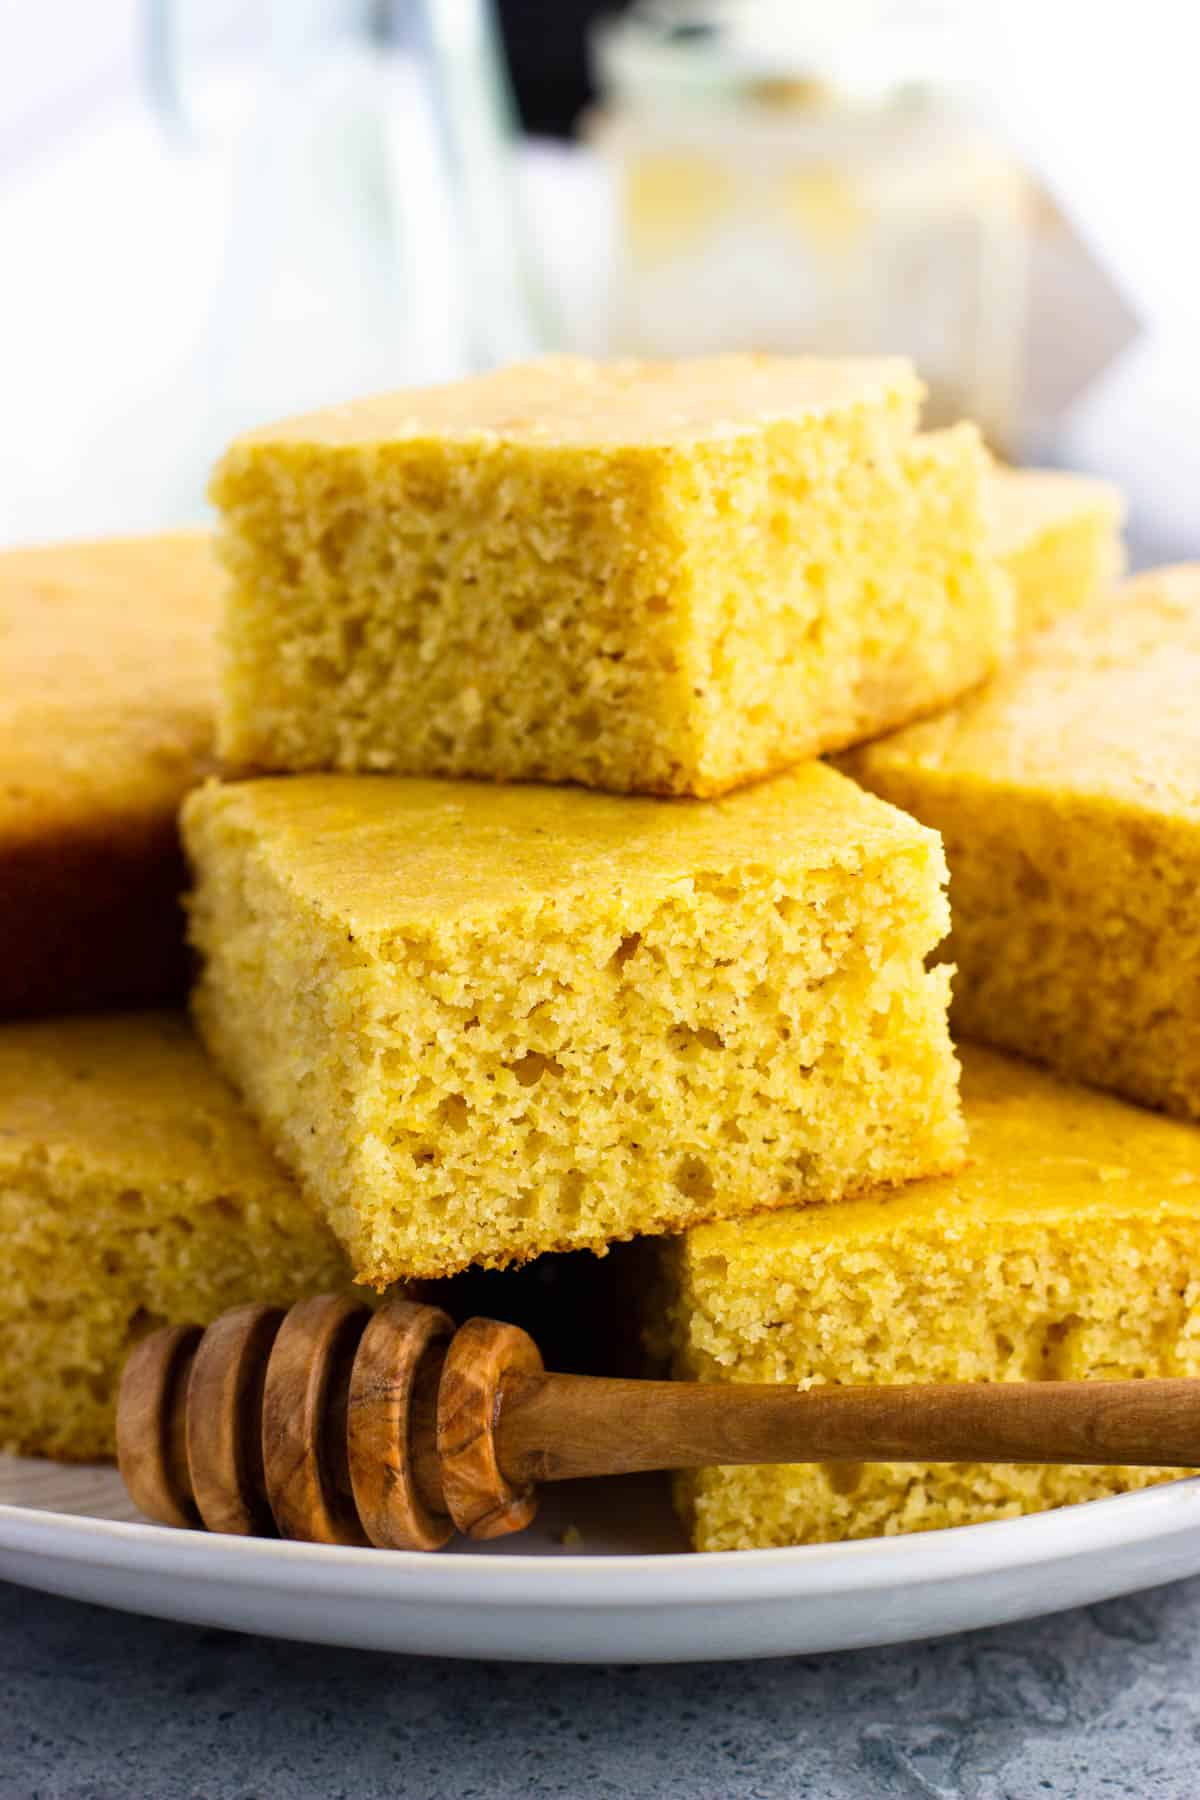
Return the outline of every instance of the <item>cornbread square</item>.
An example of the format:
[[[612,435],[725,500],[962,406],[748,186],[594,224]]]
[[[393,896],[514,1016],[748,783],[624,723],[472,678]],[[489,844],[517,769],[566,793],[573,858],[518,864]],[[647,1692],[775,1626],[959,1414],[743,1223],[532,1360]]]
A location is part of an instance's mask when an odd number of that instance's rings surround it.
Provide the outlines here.
[[[229,449],[211,489],[224,518],[223,554],[233,577],[226,628],[220,749],[239,772],[342,770],[573,781],[610,790],[708,795],[935,710],[985,677],[1007,649],[1012,594],[987,551],[981,496],[986,460],[973,426],[914,439],[921,387],[905,361],[733,356],[663,363],[552,358],[452,385],[373,398],[249,434]]]
[[[985,488],[985,503],[995,552],[1013,582],[1018,633],[1024,636],[1079,608],[1109,589],[1125,571],[1126,555],[1122,534],[1126,508],[1120,491],[1108,481],[1064,471],[995,468]]]
[[[0,1016],[156,1003],[185,996],[188,972],[180,901],[184,873],[175,820],[180,798],[210,768],[216,699],[216,644],[222,581],[206,533],[179,533],[0,552],[0,944]]]
[[[1142,575],[1032,640],[1021,664],[954,710],[855,753],[845,764],[864,784],[942,833],[951,872],[953,931],[946,953],[957,965],[953,1019],[963,1034],[1026,1054],[1059,1070],[1177,1114],[1200,1118],[1200,567],[1181,567]]]
[[[205,1057],[181,1015],[150,1013],[11,1023],[0,1028],[0,1448],[84,1461],[114,1454],[115,1394],[124,1357],[136,1340],[164,1323],[209,1322],[227,1307],[255,1300],[284,1306],[313,1293],[350,1286],[350,1268],[322,1217],[268,1153],[240,1105]]]
[[[1200,1132],[1086,1089],[1067,1086],[1026,1064],[967,1046],[963,1048],[963,1101],[970,1130],[970,1159],[962,1172],[818,1213],[790,1209],[735,1225],[705,1225],[660,1246],[653,1334],[670,1339],[677,1376],[707,1381],[778,1382],[800,1386],[1200,1375]],[[697,1549],[722,1550],[866,1537],[988,1521],[1135,1489],[1178,1475],[1178,1470],[1119,1467],[833,1463],[703,1470],[677,1478],[677,1503]]]
[[[192,935],[204,961],[194,1006],[203,1038],[247,1098],[276,1150],[323,1206],[364,1282],[449,1274],[474,1262],[494,1266],[793,1201],[832,1201],[864,1185],[953,1166],[962,1147],[954,1058],[945,1022],[946,971],[926,972],[923,959],[948,926],[938,839],[818,764],[716,803],[619,797],[581,791],[329,776],[205,786],[187,801],[183,830],[195,872]]]

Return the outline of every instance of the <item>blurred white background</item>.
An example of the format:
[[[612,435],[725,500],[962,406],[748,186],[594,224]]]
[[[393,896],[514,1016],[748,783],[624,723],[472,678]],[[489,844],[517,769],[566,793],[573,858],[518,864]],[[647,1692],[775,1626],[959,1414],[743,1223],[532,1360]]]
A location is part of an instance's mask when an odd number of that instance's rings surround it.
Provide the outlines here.
[[[7,0],[0,24],[0,542],[155,525],[196,514],[200,469],[233,419],[228,395],[237,375],[212,364],[213,321],[227,308],[231,259],[246,253],[231,225],[233,186],[246,180],[245,163],[172,140],[146,100],[143,7],[135,0]],[[1200,127],[1195,72],[1200,63],[1200,15],[1190,0],[1007,0],[961,0],[974,28],[988,104],[1075,220],[1143,321],[1143,333],[1076,405],[1051,450],[1058,459],[1110,473],[1131,492],[1138,536],[1155,555],[1200,554],[1200,237],[1195,226]],[[536,253],[562,341],[588,343],[604,281],[605,195],[581,149],[526,147],[522,180],[531,199]],[[331,373],[351,386],[373,385],[377,374],[441,373],[442,345],[415,338],[412,320],[448,317],[456,298],[446,268],[401,267],[402,285],[446,284],[439,306],[400,307],[394,341],[356,363],[355,352],[375,329],[359,282],[347,283],[343,365]],[[239,0],[190,0],[200,34],[216,43],[237,39]],[[333,262],[359,227],[334,192],[325,210]],[[287,361],[287,295],[282,296],[277,334],[261,333],[241,354]],[[436,209],[436,188],[409,169],[408,188]]]

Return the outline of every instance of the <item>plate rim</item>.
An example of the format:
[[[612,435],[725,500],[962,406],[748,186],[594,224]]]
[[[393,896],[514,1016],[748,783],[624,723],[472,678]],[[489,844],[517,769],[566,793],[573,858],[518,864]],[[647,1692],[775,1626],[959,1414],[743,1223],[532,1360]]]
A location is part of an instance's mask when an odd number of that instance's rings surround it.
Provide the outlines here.
[[[618,1553],[614,1555],[385,1551],[206,1533],[0,1502],[0,1552],[177,1578],[233,1581],[262,1589],[292,1587],[309,1592],[478,1609],[529,1605],[550,1611],[607,1611],[641,1605],[684,1607],[902,1589],[1032,1568],[1124,1549],[1200,1529],[1200,1476],[1184,1476],[1145,1489],[1009,1519],[837,1543],[712,1552]]]

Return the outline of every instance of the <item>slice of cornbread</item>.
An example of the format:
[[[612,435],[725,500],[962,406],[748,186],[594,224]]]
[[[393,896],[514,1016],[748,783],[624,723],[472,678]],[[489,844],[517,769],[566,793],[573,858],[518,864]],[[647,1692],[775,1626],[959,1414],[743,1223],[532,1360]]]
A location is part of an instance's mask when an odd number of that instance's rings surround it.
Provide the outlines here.
[[[205,786],[184,807],[185,840],[194,865],[193,938],[205,961],[195,1007],[208,1046],[245,1094],[276,1149],[324,1205],[361,1278],[374,1283],[523,1260],[549,1249],[589,1246],[798,1199],[827,1202],[866,1184],[952,1166],[962,1150],[955,1063],[945,1023],[946,971],[925,972],[924,957],[947,927],[937,838],[818,764],[716,803],[626,798],[563,790],[325,775]]]
[[[707,1225],[660,1246],[653,1334],[672,1341],[676,1375],[692,1379],[814,1385],[1200,1375],[1200,1132],[1086,1089],[1069,1087],[1025,1064],[967,1046],[963,1050],[963,1094],[972,1152],[964,1172],[817,1213],[791,1209],[735,1225]],[[869,1463],[711,1469],[678,1477],[677,1501],[698,1550],[725,1550],[908,1532],[1001,1518],[1142,1487],[1180,1472],[1145,1468]]]
[[[208,1322],[227,1307],[256,1300],[285,1306],[306,1295],[351,1284],[348,1264],[322,1217],[269,1155],[238,1102],[208,1062],[181,1016],[151,1013],[16,1023],[0,1027],[0,1447],[81,1461],[113,1454],[115,1393],[123,1358],[135,1340],[163,1323]]]
[[[921,387],[905,361],[734,356],[665,363],[551,358],[446,387],[391,394],[257,431],[233,444],[211,489],[224,517],[224,556],[232,573],[219,744],[225,759],[243,771],[331,769],[574,781],[617,791],[708,794],[933,711],[989,674],[1008,643],[1012,594],[987,552],[981,495],[986,460],[972,426],[914,440]]]
[[[1013,581],[1018,633],[1026,635],[1079,608],[1113,585],[1124,570],[1126,557],[1122,534],[1126,508],[1120,491],[1108,481],[1064,471],[995,468],[985,487],[985,504],[995,552]]]
[[[1200,566],[1143,575],[1033,639],[1019,666],[958,708],[855,753],[845,764],[864,784],[941,832],[950,866],[954,929],[946,954],[956,963],[954,1019],[964,1034],[1006,1047],[1168,1111],[1200,1118]]]
[[[184,871],[175,822],[179,799],[209,768],[216,697],[216,645],[222,586],[207,534],[179,533],[0,552],[0,1016],[154,1003],[186,993],[187,967],[180,902]]]

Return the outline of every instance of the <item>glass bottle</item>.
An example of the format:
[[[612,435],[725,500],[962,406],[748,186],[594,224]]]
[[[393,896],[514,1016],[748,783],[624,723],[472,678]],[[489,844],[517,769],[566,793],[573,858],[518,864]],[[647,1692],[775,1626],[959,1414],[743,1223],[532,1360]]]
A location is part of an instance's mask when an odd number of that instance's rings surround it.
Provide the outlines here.
[[[378,390],[455,377],[544,348],[551,334],[520,211],[515,162],[516,136],[501,51],[487,0],[154,0],[148,11],[147,51],[152,91],[180,159],[222,196],[223,248],[179,403],[189,434],[178,475],[184,513],[202,491],[207,468],[233,433],[257,423]]]

